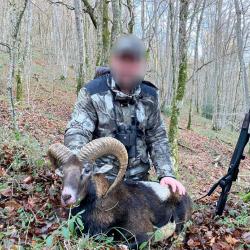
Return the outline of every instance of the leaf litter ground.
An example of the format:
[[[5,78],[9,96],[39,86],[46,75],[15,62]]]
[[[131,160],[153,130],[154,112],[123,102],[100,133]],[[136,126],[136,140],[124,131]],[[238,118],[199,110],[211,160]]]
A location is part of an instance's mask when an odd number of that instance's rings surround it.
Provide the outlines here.
[[[33,162],[29,160],[30,156],[24,145],[17,143],[13,145],[7,140],[0,143],[0,239],[5,245],[14,247],[20,245],[33,247],[42,239],[59,228],[61,219],[66,218],[66,213],[60,206],[60,180],[50,169],[47,161],[39,160]],[[244,203],[241,198],[242,194],[249,192],[250,174],[250,158],[247,156],[240,166],[239,180],[234,184],[226,207],[225,214],[221,217],[214,217],[215,203],[220,193],[215,192],[212,196],[194,202],[194,210],[191,223],[187,224],[184,232],[180,236],[175,235],[167,241],[156,244],[154,249],[208,249],[218,250],[243,249],[249,249],[250,243],[250,212],[249,203]],[[198,122],[193,125],[193,130],[184,130],[186,122],[185,115],[181,120],[179,135],[180,160],[179,177],[186,187],[194,200],[204,195],[215,181],[225,174],[233,151],[233,146],[215,137],[204,136],[197,132],[196,127],[201,126]],[[64,130],[71,113],[75,100],[74,90],[61,88],[60,83],[57,88],[49,86],[45,86],[38,92],[28,108],[21,104],[17,105],[18,122],[21,133],[29,134],[39,145],[42,159],[46,159],[46,151],[49,143],[61,141],[62,143]],[[10,118],[6,100],[0,97],[1,114],[0,119],[1,129],[8,130],[10,126]],[[14,138],[19,139],[20,134]]]

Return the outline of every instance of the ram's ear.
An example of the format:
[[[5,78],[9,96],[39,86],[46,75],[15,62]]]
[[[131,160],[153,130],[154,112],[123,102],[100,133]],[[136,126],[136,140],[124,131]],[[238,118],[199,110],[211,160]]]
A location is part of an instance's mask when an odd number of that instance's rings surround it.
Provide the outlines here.
[[[104,174],[110,171],[113,167],[113,166],[109,164],[106,164],[104,165],[98,169],[95,173],[98,174]]]
[[[52,154],[51,153],[49,150],[48,155],[51,165],[52,169],[57,169],[59,167],[58,162],[58,161],[54,155]]]

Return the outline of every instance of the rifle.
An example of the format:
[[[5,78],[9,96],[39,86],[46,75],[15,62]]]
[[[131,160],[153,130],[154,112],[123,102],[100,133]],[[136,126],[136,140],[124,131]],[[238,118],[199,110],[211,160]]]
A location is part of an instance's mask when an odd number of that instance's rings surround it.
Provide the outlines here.
[[[220,186],[222,191],[221,190],[220,196],[217,202],[216,211],[216,215],[222,215],[223,212],[226,204],[227,198],[231,188],[232,184],[232,182],[237,180],[237,177],[239,172],[239,168],[240,162],[246,157],[242,154],[244,153],[244,149],[249,140],[249,136],[250,110],[249,111],[245,116],[237,143],[231,159],[229,168],[227,174],[211,187],[210,191],[208,192],[206,196],[210,196],[215,190],[218,186]]]

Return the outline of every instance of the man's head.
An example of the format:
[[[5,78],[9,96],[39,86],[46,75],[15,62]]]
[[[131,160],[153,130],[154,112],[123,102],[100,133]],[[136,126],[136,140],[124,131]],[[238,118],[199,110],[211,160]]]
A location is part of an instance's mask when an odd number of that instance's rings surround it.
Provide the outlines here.
[[[128,36],[123,36],[117,39],[112,49],[111,60],[111,68],[112,74],[116,82],[122,90],[132,90],[139,81],[143,79],[145,72],[146,62],[145,57],[146,51],[143,43],[140,39],[133,35],[126,35]]]

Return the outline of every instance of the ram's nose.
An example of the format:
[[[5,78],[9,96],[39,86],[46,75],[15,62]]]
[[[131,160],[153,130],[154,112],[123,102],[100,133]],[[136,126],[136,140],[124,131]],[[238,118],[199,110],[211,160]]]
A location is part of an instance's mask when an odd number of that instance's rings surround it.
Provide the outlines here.
[[[61,196],[61,202],[63,206],[73,205],[76,201],[76,192],[70,188],[68,187],[64,187],[66,188],[63,188]]]
[[[66,204],[67,202],[71,197],[71,195],[69,194],[65,194],[63,196],[62,194],[62,199]]]

